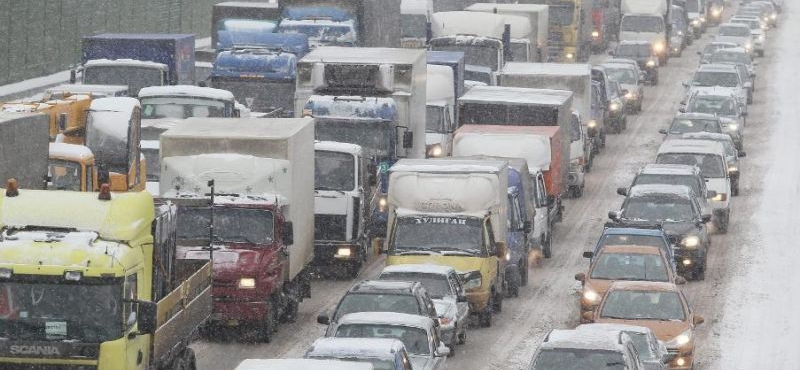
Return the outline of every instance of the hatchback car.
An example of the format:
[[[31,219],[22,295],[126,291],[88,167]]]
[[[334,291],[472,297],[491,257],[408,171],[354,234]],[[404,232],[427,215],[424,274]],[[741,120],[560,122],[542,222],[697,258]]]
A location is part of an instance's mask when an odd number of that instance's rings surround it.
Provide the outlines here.
[[[711,42],[706,45],[701,51],[697,51],[697,53],[700,57],[700,63],[702,64],[709,63],[710,58],[713,53],[717,50],[727,48],[738,47],[737,43],[725,42]]]
[[[358,338],[320,338],[315,341],[308,350],[304,357],[309,359],[335,360],[370,363],[375,370],[414,370],[409,355],[401,341],[396,339],[372,339],[368,341]]]
[[[741,105],[745,107],[748,101],[748,91],[752,86],[748,85],[742,78],[735,66],[726,64],[702,64],[695,72],[690,83],[684,84],[685,87],[690,88],[687,92],[687,97],[693,95],[698,89],[710,87],[722,87],[730,89],[734,94]]]
[[[619,63],[603,63],[602,65],[611,79],[619,83],[623,90],[625,102],[625,108],[630,112],[641,112],[644,96],[644,88],[643,86],[644,76],[639,74],[639,68],[631,64]]]
[[[658,84],[658,77],[659,57],[654,51],[651,43],[643,41],[621,41],[615,49],[608,53],[615,58],[619,58],[628,59],[636,61],[640,69],[644,72],[647,79],[652,85]]]
[[[672,370],[688,370],[693,368],[695,340],[694,332],[696,327],[704,322],[704,318],[693,313],[686,298],[675,284],[660,282],[615,282],[604,297],[598,309],[592,317],[594,323],[603,323],[624,324],[648,327],[654,332],[658,339],[665,342],[669,353],[673,358],[669,365]]]
[[[429,318],[424,316],[384,312],[362,312],[348,314],[341,317],[334,330],[326,335],[327,337],[344,338],[388,338],[402,341],[410,357],[414,370],[438,370],[443,369],[447,357],[450,353],[449,348],[441,342],[435,322]]]
[[[703,113],[716,115],[722,124],[723,132],[731,136],[738,150],[743,150],[743,143],[747,112],[744,109],[730,89],[716,87],[714,88],[700,88],[695,90],[693,95],[689,97],[686,107],[680,110],[689,113]]]
[[[753,40],[753,52],[760,57],[764,57],[766,46],[766,31],[767,27],[766,23],[760,20],[758,16],[735,16],[728,21],[731,23],[742,24],[747,25],[750,29]]]
[[[588,312],[594,311],[605,293],[613,282],[626,280],[668,282],[684,284],[685,280],[677,275],[668,256],[659,247],[625,245],[627,246],[606,246],[593,260],[587,272],[580,272],[575,275],[575,279],[582,284],[580,303],[581,321],[587,322],[583,315]]]
[[[422,283],[431,297],[437,311],[442,339],[453,352],[456,344],[463,344],[466,340],[470,313],[465,291],[456,270],[449,266],[431,265],[401,264],[403,265],[393,265],[385,267],[379,276],[378,280],[415,281]]]
[[[638,185],[684,185],[689,187],[692,191],[701,207],[702,213],[707,213],[711,212],[712,207],[709,199],[716,197],[716,192],[712,190],[707,190],[706,181],[701,172],[699,167],[691,165],[661,164],[647,164],[636,173],[630,187]],[[627,195],[630,188],[618,188],[617,193],[621,195]]]
[[[350,288],[340,301],[332,315],[326,314],[319,315],[317,319],[318,323],[328,325],[328,334],[334,329],[335,325],[341,317],[347,314],[359,312],[391,312],[426,316],[438,322],[438,316],[433,302],[424,286],[419,282],[395,281],[372,281],[368,280],[361,282]]]
[[[681,185],[658,185],[639,185],[631,187],[620,211],[610,211],[608,216],[613,221],[626,225],[639,223],[646,224],[660,224],[667,234],[675,249],[675,258],[678,262],[677,267],[678,274],[700,280],[704,279],[707,252],[711,242],[707,224],[711,219],[711,215],[703,212],[701,207],[692,191],[689,187]]]
[[[653,331],[646,327],[622,324],[603,324],[593,323],[580,325],[574,330],[590,332],[603,331],[615,333],[622,332],[626,334],[631,338],[640,358],[644,365],[644,370],[667,370],[666,363],[671,362],[671,357],[663,341],[658,340]]]
[[[665,135],[665,139],[677,138],[686,133],[704,132],[723,133],[723,128],[720,119],[715,115],[704,113],[678,113],[673,119],[668,129],[662,129],[658,131]]]
[[[545,338],[542,344],[537,348],[527,369],[532,370],[574,369],[636,370],[645,368],[631,338],[626,333],[594,332],[571,330],[552,330]]]
[[[591,251],[584,252],[583,256],[589,259],[591,264],[593,257],[597,255],[607,246],[629,245],[642,246],[653,246],[662,249],[670,258],[674,265],[674,251],[666,233],[661,226],[656,224],[648,225],[632,225],[629,227],[623,225],[605,224],[604,228],[601,236],[593,247]]]
[[[745,48],[749,53],[753,53],[753,38],[749,26],[735,23],[723,23],[718,28],[718,33],[714,41],[723,42],[731,42],[736,44],[741,47]]]
[[[752,94],[755,88],[755,82],[756,72],[755,67],[758,63],[753,61],[749,54],[743,48],[737,47],[718,50],[711,55],[710,63],[715,64],[727,64],[734,65],[743,69],[746,73],[739,72],[744,78],[745,83],[749,83],[750,88],[749,89],[748,103],[752,103]]]
[[[732,196],[739,196],[739,180],[741,171],[740,158],[746,157],[746,152],[737,150],[731,136],[726,134],[704,133],[688,133],[681,136],[683,139],[702,140],[716,141],[722,144],[725,151],[728,168],[728,172],[731,178],[731,192]]]

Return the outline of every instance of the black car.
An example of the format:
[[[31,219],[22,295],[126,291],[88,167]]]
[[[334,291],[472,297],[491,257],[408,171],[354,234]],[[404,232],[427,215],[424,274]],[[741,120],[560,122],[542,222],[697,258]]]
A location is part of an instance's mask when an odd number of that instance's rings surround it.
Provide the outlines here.
[[[642,71],[645,75],[648,82],[652,85],[658,85],[658,75],[659,59],[653,48],[651,43],[643,41],[621,41],[614,50],[610,51],[609,54],[616,58],[630,59],[636,61]]]
[[[703,280],[706,267],[707,252],[711,242],[707,224],[711,219],[711,215],[703,211],[692,190],[686,185],[633,185],[629,191],[620,211],[610,211],[608,216],[612,221],[629,225],[638,223],[647,224],[660,224],[674,247],[678,273],[696,280]]]

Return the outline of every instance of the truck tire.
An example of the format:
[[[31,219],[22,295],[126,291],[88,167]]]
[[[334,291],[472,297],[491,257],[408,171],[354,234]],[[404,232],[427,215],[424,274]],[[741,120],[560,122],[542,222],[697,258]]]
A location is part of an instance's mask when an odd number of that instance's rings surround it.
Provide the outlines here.
[[[492,294],[489,299],[485,308],[484,307],[484,311],[478,314],[479,322],[480,327],[492,327],[493,313],[494,299],[494,295]]]
[[[463,328],[462,332],[458,333],[457,338],[457,344],[465,344],[467,341],[467,328],[468,324],[464,324],[464,330]]]
[[[256,335],[258,341],[266,343],[270,343],[273,335],[277,330],[278,321],[277,318],[277,306],[278,306],[274,297],[270,297],[267,301],[267,313],[264,319],[256,326],[257,336]]]
[[[496,289],[493,293],[495,297],[493,301],[493,312],[497,312],[498,313],[502,312],[503,300],[504,294],[502,291],[497,293]]]
[[[522,286],[526,286],[528,285],[529,275],[529,271],[528,267],[529,263],[527,258],[528,254],[526,254],[526,258],[519,264],[520,268],[520,285]]]
[[[170,369],[175,370],[196,370],[196,364],[195,353],[191,348],[187,348],[174,360]]]
[[[542,245],[542,253],[545,258],[551,258],[552,251],[552,247],[551,243],[552,243],[550,236],[548,235],[547,237],[543,236],[541,240],[543,240]]]
[[[346,271],[346,275],[351,278],[355,278],[357,277],[359,273],[363,263],[361,259],[359,259],[348,263],[345,267]]]
[[[283,322],[290,323],[296,323],[299,310],[299,301],[291,300],[293,299],[288,299],[286,307],[281,318]]]

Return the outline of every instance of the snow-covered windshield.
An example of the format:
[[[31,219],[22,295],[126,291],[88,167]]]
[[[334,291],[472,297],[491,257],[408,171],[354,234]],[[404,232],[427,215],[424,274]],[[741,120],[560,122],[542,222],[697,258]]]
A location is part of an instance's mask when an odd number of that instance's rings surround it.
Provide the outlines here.
[[[714,114],[721,116],[737,116],[736,105],[737,103],[733,97],[697,97],[691,100],[687,106],[687,112]]]
[[[625,32],[636,32],[659,33],[664,32],[663,18],[657,16],[641,15],[627,15],[622,18],[620,26],[620,31]]]
[[[120,65],[102,66],[87,66],[83,72],[83,83],[94,85],[121,85],[128,86],[128,91],[131,96],[136,96],[141,88],[152,86],[160,86],[164,84],[162,76],[162,70],[157,68],[152,68]]]
[[[761,28],[760,22],[758,20],[738,19],[731,19],[730,22],[733,23],[740,24],[744,24],[748,26],[751,30],[756,30]]]
[[[749,28],[732,26],[721,26],[718,30],[718,34],[721,36],[747,37],[751,35]]]
[[[605,67],[606,72],[608,76],[611,80],[616,81],[621,84],[635,85],[638,83],[636,74],[632,69],[628,68],[617,68]]]
[[[271,244],[274,235],[273,214],[269,210],[223,207],[217,207],[214,211],[214,237],[216,242],[263,244]],[[179,240],[208,240],[211,211],[209,207],[178,207],[177,236]]]
[[[369,324],[348,324],[339,326],[334,337],[353,338],[380,338],[397,339],[403,342],[408,353],[418,355],[430,355],[430,349],[427,332],[423,329],[419,328],[395,325]]]
[[[676,134],[691,133],[704,132],[721,133],[720,126],[717,120],[707,119],[693,119],[675,118],[672,123],[669,130],[669,134]]]
[[[414,295],[404,294],[370,294],[348,293],[342,299],[336,311],[335,320],[337,320],[346,314],[362,312],[391,312],[408,314],[413,315],[427,315],[421,308],[419,303]]]
[[[660,174],[641,174],[636,176],[633,185],[663,184],[664,185],[684,185],[689,187],[696,195],[701,193],[698,182],[696,178],[688,175]]]
[[[122,281],[115,282],[83,279],[78,283],[67,283],[59,276],[48,279],[41,275],[41,281],[9,282],[0,282],[0,337],[20,341],[36,342],[55,341],[74,341],[86,343],[101,343],[121,338],[124,326]]]
[[[622,353],[602,350],[563,348],[554,348],[540,351],[533,364],[532,370],[586,370],[590,369],[617,370],[622,370],[626,369],[626,363]]]
[[[714,52],[722,49],[734,47],[735,46],[730,45],[720,44],[708,44],[708,45],[704,47],[702,53],[705,58],[706,62]]]
[[[355,41],[355,31],[351,23],[336,24],[328,23],[316,23],[313,21],[293,21],[290,23],[282,22],[277,29],[277,33],[303,34],[308,36],[309,40],[315,40],[327,43],[333,43],[339,45],[354,45]]]
[[[648,57],[652,55],[652,52],[650,44],[623,44],[618,46],[614,51],[614,56],[618,58],[625,58],[638,59]]]
[[[682,303],[678,293],[674,292],[660,291],[642,291],[612,290],[608,295],[605,303],[600,314],[600,318],[619,319],[644,320],[683,321],[686,317]]]
[[[737,87],[739,83],[738,73],[734,72],[724,72],[702,71],[696,72],[692,81],[692,86],[709,87],[717,86],[726,87]]]
[[[315,126],[315,135],[317,140],[324,141],[332,141],[348,143],[360,145],[365,155],[381,157],[387,157],[394,154],[394,145],[395,130],[394,125],[390,122],[376,121],[327,119],[323,118],[317,118]]]
[[[667,267],[659,254],[633,254],[611,253],[602,253],[597,260],[592,269],[591,274],[591,279],[612,280],[624,280],[647,281],[667,282],[669,278]]]
[[[688,199],[672,197],[635,197],[628,200],[623,211],[623,218],[629,219],[655,221],[691,221],[695,218],[692,205]]]
[[[351,362],[359,362],[372,364],[374,370],[396,370],[393,358],[373,358],[361,357],[357,355],[353,355],[345,354],[335,356],[316,356],[312,354],[307,356],[310,358],[324,360],[337,360]]]
[[[401,30],[401,37],[408,38],[426,38],[427,28],[427,17],[423,14],[400,14]]]
[[[647,361],[660,360],[652,347],[649,339],[647,334],[636,332],[626,332],[631,339],[639,355],[642,360]]]
[[[729,63],[744,64],[751,65],[751,59],[745,53],[741,53],[724,51],[718,51],[711,56],[710,63],[719,63],[724,64]]]
[[[709,178],[721,178],[725,177],[725,173],[722,159],[719,155],[707,154],[679,153],[664,153],[657,156],[656,163],[661,164],[678,164],[699,166],[704,177]]]
[[[451,296],[454,294],[451,290],[449,282],[446,276],[442,275],[425,273],[401,272],[391,272],[387,273],[382,273],[379,278],[381,280],[408,281],[416,281],[421,283],[432,298],[442,298],[447,296]]]
[[[230,116],[228,107],[225,102],[211,99],[174,97],[141,98],[142,112],[142,118],[147,119],[170,118],[184,119],[192,117],[226,117]]]
[[[354,190],[356,185],[355,162],[355,157],[351,154],[338,152],[317,150],[315,153],[315,190],[329,190],[350,191]]]
[[[48,162],[48,172],[49,180],[47,186],[47,190],[58,190],[81,191],[81,168],[80,163],[56,159],[50,159]],[[90,177],[87,179],[89,180],[88,184],[91,184],[92,178]]]
[[[478,218],[466,217],[459,217],[412,216],[397,218],[397,224],[395,229],[394,248],[396,253],[419,251],[431,251],[439,253],[465,253],[471,255],[479,255],[482,251],[482,220]]]
[[[226,78],[212,77],[212,83],[215,88],[227,90],[234,94],[237,101],[243,104],[253,111],[260,112],[270,112],[276,109],[281,109],[285,111],[292,111],[294,108],[294,101],[295,85],[293,80],[291,83],[284,82],[270,81],[266,79]]]
[[[465,53],[465,64],[487,67],[494,71],[498,71],[498,49],[491,46],[495,44],[471,45],[463,44],[449,45],[433,45],[430,50],[439,51],[460,51]]]

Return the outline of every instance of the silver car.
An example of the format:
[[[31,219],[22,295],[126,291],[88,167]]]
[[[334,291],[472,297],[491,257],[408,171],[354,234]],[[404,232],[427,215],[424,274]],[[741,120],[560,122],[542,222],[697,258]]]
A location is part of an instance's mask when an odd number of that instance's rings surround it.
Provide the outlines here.
[[[575,330],[579,331],[596,332],[625,333],[631,338],[634,345],[644,366],[644,370],[668,370],[667,363],[672,359],[665,345],[662,341],[658,340],[653,331],[646,327],[622,324],[595,323],[579,325]]]
[[[740,160],[741,158],[746,157],[746,151],[741,151],[736,149],[735,144],[730,136],[726,134],[704,133],[688,133],[681,136],[684,139],[707,140],[720,142],[723,146],[725,150],[726,158],[728,165],[728,169],[731,179],[731,196],[739,196],[739,180],[741,171]]]
[[[640,72],[639,68],[634,64],[609,62],[602,64],[611,80],[616,81],[620,84],[625,102],[626,108],[630,112],[641,112],[644,98],[644,87],[643,85],[644,77]]]

